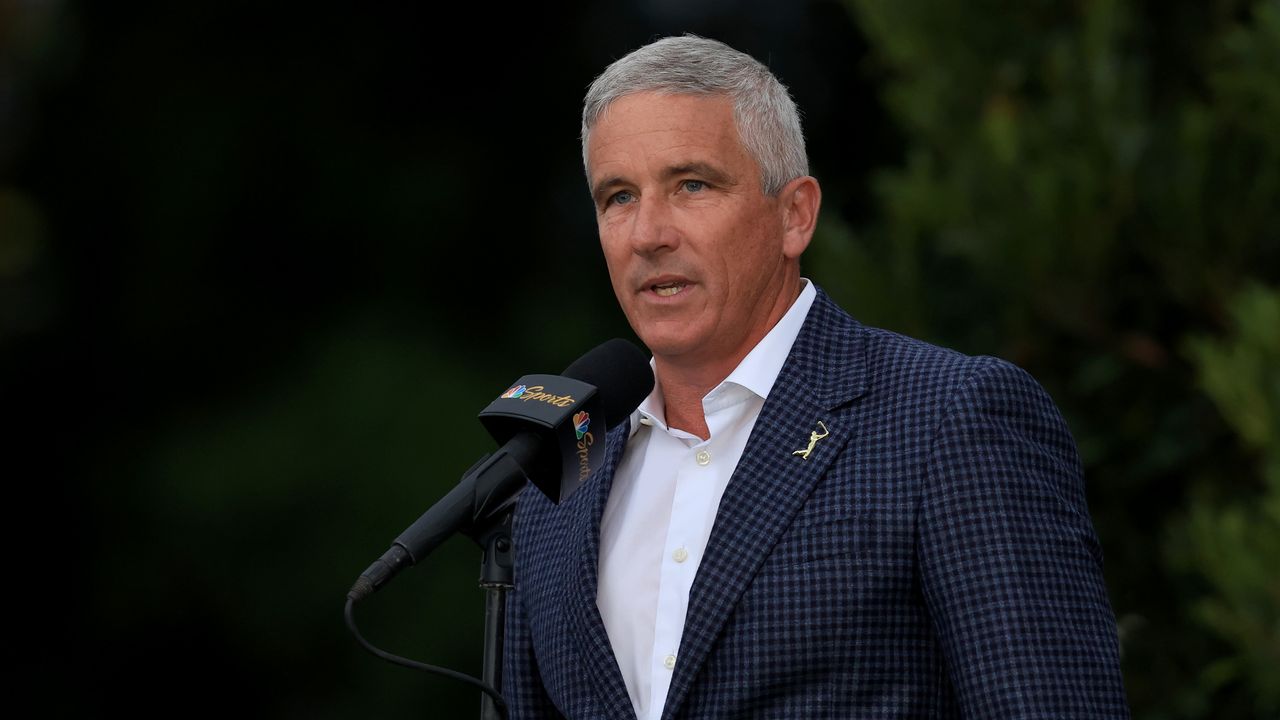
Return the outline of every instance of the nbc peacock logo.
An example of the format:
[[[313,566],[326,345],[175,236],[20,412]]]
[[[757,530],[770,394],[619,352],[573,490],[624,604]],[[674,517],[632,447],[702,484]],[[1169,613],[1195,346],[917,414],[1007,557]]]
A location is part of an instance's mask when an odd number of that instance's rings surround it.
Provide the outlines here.
[[[509,389],[500,396],[500,399],[519,398],[524,394],[528,387],[522,384],[520,385],[514,386]]]
[[[573,416],[573,420],[577,439],[580,440],[587,434],[590,422],[590,417],[588,413],[584,411],[580,411]]]

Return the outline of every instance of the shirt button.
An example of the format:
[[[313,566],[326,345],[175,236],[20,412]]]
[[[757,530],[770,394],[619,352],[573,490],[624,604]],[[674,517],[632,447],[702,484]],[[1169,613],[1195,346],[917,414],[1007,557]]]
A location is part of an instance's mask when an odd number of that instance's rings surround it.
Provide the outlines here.
[[[683,563],[688,559],[689,553],[684,547],[679,547],[672,554],[673,559],[678,563]]]
[[[705,466],[709,464],[711,460],[711,454],[705,450],[701,450],[696,454],[695,458],[698,465]]]
[[[667,655],[664,659],[663,663],[665,668],[668,670],[673,670],[675,666],[676,660],[674,655]]]

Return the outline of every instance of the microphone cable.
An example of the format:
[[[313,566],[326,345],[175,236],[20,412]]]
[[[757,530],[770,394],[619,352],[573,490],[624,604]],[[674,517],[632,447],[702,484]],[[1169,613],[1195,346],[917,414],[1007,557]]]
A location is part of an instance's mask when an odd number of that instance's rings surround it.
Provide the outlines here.
[[[472,685],[486,694],[493,700],[498,711],[504,719],[509,717],[507,705],[500,692],[490,685],[476,678],[460,672],[404,658],[379,649],[364,638],[357,628],[354,617],[354,599],[348,597],[344,610],[344,616],[348,627],[360,645],[374,655],[393,664],[429,673],[441,675]]]

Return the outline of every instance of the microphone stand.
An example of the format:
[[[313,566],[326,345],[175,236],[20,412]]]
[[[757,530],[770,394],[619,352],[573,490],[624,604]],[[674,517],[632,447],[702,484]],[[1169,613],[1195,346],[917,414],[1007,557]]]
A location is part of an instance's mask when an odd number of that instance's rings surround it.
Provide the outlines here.
[[[482,681],[502,693],[502,667],[504,648],[507,593],[514,588],[513,576],[514,549],[511,537],[512,512],[509,506],[506,511],[490,516],[488,524],[472,532],[472,537],[483,549],[483,555],[479,585],[485,592],[484,638]],[[482,693],[480,720],[505,720],[505,715],[500,712],[492,697]]]

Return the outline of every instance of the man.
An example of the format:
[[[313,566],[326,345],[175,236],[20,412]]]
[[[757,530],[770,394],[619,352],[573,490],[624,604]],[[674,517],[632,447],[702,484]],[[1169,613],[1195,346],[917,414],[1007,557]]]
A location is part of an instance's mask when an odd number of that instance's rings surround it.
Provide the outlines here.
[[[629,322],[653,355],[656,388],[635,413],[608,435],[607,463],[559,507],[534,491],[522,494],[515,519],[516,581],[508,623],[505,683],[514,718],[904,718],[1127,717],[1119,672],[1117,640],[1073,441],[1050,399],[1025,373],[998,359],[969,357],[857,323],[800,274],[799,260],[817,224],[821,189],[808,172],[798,114],[785,88],[759,62],[716,41],[687,36],[659,40],[613,63],[588,90],[583,113],[584,162],[612,285]]]

